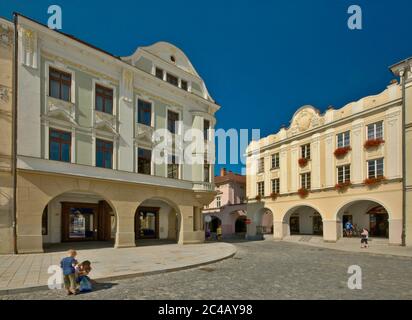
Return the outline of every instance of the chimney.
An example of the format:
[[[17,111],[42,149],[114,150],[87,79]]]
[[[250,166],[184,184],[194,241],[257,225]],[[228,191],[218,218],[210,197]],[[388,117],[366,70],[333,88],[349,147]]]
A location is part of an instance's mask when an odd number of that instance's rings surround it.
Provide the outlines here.
[[[220,171],[220,176],[222,176],[222,177],[226,175],[226,168],[224,168],[222,167]]]

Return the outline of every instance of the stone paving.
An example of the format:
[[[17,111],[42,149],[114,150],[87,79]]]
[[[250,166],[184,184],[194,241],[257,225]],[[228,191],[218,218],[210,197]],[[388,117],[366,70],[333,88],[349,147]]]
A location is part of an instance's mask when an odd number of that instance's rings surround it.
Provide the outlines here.
[[[237,246],[237,254],[232,258],[193,269],[121,280],[99,282],[91,293],[67,297],[63,291],[51,290],[2,296],[0,299],[67,299],[71,300],[104,299],[267,299],[412,299],[412,258],[372,254],[366,251],[360,252],[346,252],[291,243],[268,240],[264,241],[232,243]],[[350,275],[347,272],[350,265],[359,265],[362,269],[362,290],[350,290],[346,284]]]
[[[181,269],[208,263],[226,258],[234,254],[236,250],[233,245],[225,243],[210,243],[194,245],[183,245],[157,242],[152,242],[151,245],[147,245],[130,248],[115,249],[111,247],[105,247],[89,250],[90,244],[77,244],[63,245],[53,248],[52,252],[41,254],[13,255],[0,255],[0,295],[8,292],[35,287],[45,287],[50,276],[47,269],[52,265],[59,266],[61,258],[66,257],[66,253],[70,245],[78,251],[77,261],[91,260],[93,270],[93,278],[97,279],[114,278],[129,275],[140,275]]]

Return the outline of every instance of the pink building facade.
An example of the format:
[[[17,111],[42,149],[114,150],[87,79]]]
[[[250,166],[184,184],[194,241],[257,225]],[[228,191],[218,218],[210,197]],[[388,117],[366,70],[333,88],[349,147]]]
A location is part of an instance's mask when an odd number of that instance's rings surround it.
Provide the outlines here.
[[[232,172],[222,168],[219,176],[215,176],[215,182],[217,194],[212,202],[206,207],[202,211],[205,224],[205,230],[211,232],[212,236],[216,233],[217,226],[221,226],[223,239],[238,236],[243,237],[246,233],[246,220],[247,216],[246,211],[246,177]]]

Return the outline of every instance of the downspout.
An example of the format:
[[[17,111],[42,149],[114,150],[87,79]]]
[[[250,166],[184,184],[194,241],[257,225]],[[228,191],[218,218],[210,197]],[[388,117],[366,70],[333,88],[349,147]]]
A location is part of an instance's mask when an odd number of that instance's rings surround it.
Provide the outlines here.
[[[14,47],[13,70],[13,90],[12,113],[12,157],[13,165],[12,163],[13,186],[13,220],[12,224],[13,232],[13,246],[14,254],[18,254],[17,245],[17,100],[18,78],[18,23],[18,19],[17,14],[14,14],[13,20],[14,22]]]
[[[406,62],[406,67],[405,64],[403,68],[402,83],[402,234],[401,236],[402,246],[406,246],[406,79],[408,78],[408,74],[409,58]]]

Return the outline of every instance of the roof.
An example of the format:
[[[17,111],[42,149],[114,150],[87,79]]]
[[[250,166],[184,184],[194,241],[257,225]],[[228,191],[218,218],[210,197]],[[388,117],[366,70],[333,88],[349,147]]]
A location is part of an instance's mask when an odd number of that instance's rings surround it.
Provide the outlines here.
[[[222,184],[232,182],[234,182],[242,184],[246,184],[246,176],[238,174],[232,172],[228,172],[223,176],[215,176],[215,184]]]

